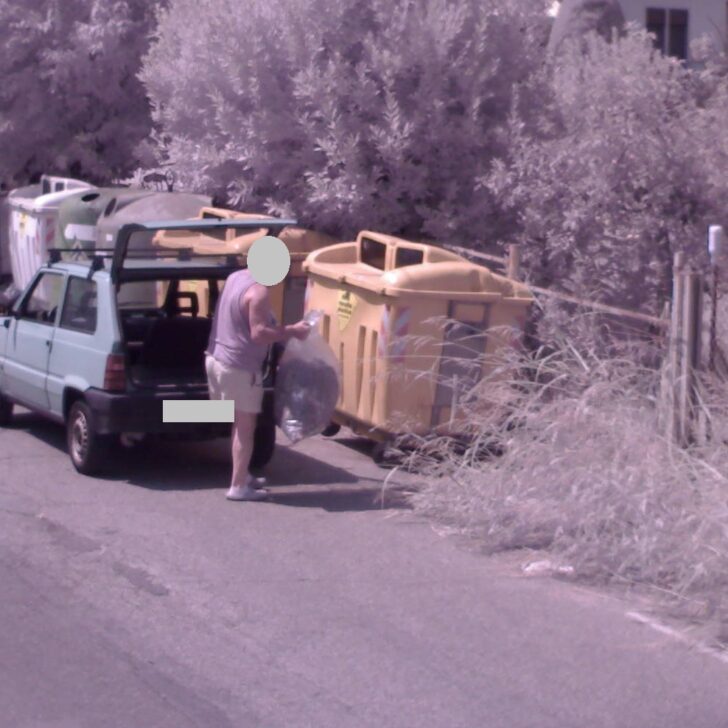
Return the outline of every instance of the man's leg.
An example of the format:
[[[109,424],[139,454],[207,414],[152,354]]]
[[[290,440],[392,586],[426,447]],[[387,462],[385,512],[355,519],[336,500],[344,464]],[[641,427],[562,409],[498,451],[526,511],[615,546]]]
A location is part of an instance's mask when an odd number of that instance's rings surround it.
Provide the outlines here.
[[[236,487],[242,487],[249,483],[249,465],[252,455],[257,415],[236,410],[232,438],[232,456],[233,466],[231,486]]]
[[[231,485],[227,495],[229,500],[264,500],[268,494],[260,482],[255,481],[249,474],[249,467],[254,447],[254,441],[260,403],[262,389],[254,387],[253,374],[235,372],[230,381],[230,393],[235,402],[235,414],[232,437],[232,474]]]

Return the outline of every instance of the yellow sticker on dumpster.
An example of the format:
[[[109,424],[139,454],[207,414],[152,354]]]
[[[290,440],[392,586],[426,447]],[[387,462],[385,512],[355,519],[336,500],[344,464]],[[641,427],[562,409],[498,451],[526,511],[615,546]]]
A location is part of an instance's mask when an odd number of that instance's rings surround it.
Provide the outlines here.
[[[343,330],[347,326],[352,316],[358,300],[355,294],[345,290],[340,292],[337,305],[337,314],[339,326],[339,330]]]

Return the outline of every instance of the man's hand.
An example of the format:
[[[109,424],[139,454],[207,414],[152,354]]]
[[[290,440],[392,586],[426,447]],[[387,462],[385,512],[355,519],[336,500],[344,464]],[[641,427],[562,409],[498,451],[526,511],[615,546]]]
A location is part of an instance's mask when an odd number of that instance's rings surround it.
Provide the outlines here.
[[[311,325],[307,322],[302,320],[295,324],[291,325],[287,327],[292,337],[302,341],[306,339],[309,335],[312,329]]]
[[[294,338],[304,341],[310,333],[311,327],[306,321],[302,320],[295,324],[283,326],[272,324],[271,319],[272,314],[268,289],[262,285],[254,284],[245,295],[242,302],[244,315],[247,315],[250,324],[251,338],[254,343],[266,345],[278,342],[284,342]]]

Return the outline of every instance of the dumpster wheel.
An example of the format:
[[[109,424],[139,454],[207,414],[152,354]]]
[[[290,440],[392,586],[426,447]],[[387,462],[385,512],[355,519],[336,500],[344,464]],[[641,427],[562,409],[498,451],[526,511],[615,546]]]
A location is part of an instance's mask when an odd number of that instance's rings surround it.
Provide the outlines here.
[[[374,443],[371,453],[371,456],[374,462],[381,467],[387,468],[392,467],[395,465],[398,459],[395,452],[392,441],[388,440],[382,442],[378,441]]]
[[[334,422],[332,422],[321,432],[322,436],[329,438],[338,435],[341,429],[341,425]]]

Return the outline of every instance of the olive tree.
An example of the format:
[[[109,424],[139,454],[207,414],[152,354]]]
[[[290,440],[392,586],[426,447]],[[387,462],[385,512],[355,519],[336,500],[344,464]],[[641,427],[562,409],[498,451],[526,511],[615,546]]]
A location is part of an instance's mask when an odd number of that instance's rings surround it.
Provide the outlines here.
[[[476,183],[495,159],[507,154],[506,123],[514,102],[525,114],[537,108],[528,78],[543,60],[550,22],[542,2],[531,0],[338,0],[250,0],[243,9],[235,0],[173,0],[160,17],[157,40],[146,57],[141,77],[148,89],[163,139],[162,150],[184,185],[222,196],[234,206],[290,213],[334,234],[347,235],[368,226],[394,233],[468,243],[493,237],[500,220],[489,189]]]
[[[0,4],[0,25],[3,29],[3,43],[0,47],[0,67],[4,68],[0,91],[0,175],[7,184],[22,184],[44,172],[74,175],[95,182],[105,182],[133,170],[140,162],[138,147],[152,132],[150,109],[145,90],[137,75],[155,20],[157,2],[145,0],[3,0]]]

